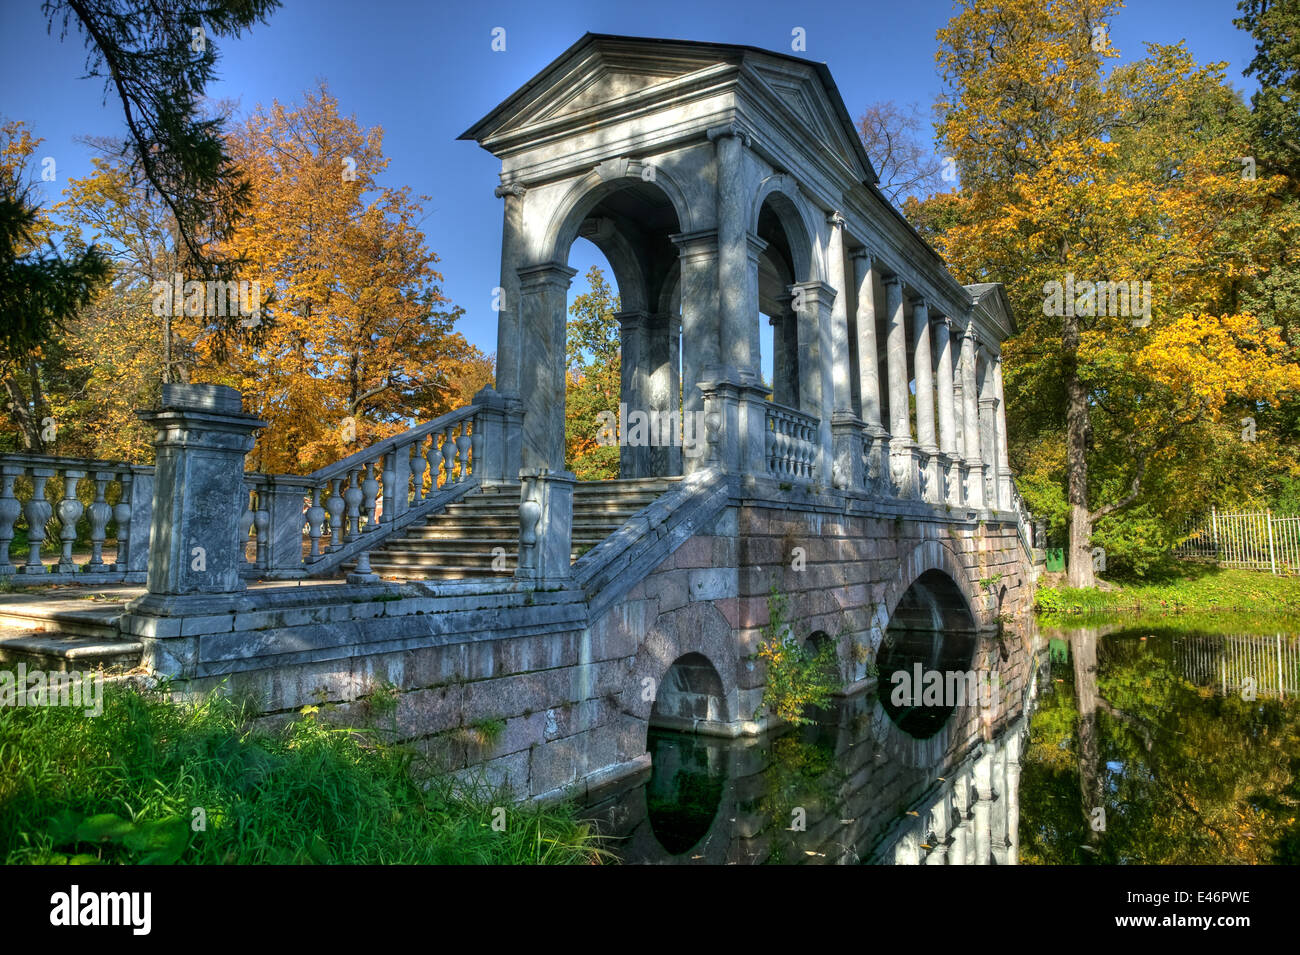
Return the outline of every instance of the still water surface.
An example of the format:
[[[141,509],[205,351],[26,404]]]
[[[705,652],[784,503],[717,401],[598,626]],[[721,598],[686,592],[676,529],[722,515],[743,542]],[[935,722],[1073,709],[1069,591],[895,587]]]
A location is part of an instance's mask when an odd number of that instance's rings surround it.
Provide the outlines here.
[[[1039,630],[1038,679],[1019,773],[1019,864],[1298,864],[1300,854],[1300,620],[1228,620],[1114,617]],[[818,714],[817,724],[755,739],[727,740],[651,729],[648,744],[654,767],[649,778],[604,799],[590,810],[612,836],[614,852],[627,863],[861,863],[875,860],[908,807],[899,801],[928,783],[942,767],[901,767],[876,743],[881,708],[872,689]]]

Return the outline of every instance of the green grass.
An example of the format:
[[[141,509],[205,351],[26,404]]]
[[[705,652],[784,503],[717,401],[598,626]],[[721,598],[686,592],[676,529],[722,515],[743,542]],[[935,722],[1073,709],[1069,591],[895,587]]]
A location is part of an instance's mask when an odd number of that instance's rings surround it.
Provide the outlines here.
[[[1252,571],[1222,569],[1203,565],[1185,563],[1179,565],[1175,573],[1150,582],[1123,585],[1113,591],[1067,588],[1038,588],[1034,603],[1040,613],[1057,615],[1090,614],[1117,612],[1188,613],[1195,612],[1300,613],[1300,577],[1287,577]]]
[[[194,705],[171,702],[162,694],[108,683],[101,717],[88,718],[82,710],[64,707],[0,707],[0,859],[7,863],[359,864],[579,864],[606,861],[597,833],[567,805],[514,804],[505,793],[435,775],[427,789],[416,781],[414,753],[383,743],[374,734],[330,727],[317,721],[312,707],[277,735],[249,729],[248,710],[215,692]]]

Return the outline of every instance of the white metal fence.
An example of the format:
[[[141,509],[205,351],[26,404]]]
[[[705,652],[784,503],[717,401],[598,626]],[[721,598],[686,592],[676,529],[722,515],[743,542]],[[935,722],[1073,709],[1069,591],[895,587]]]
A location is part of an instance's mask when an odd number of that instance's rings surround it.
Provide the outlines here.
[[[1212,509],[1211,514],[1189,523],[1184,532],[1185,538],[1173,549],[1176,557],[1213,560],[1225,567],[1268,571],[1275,574],[1300,574],[1300,516],[1278,516],[1267,510],[1259,512],[1225,513]]]

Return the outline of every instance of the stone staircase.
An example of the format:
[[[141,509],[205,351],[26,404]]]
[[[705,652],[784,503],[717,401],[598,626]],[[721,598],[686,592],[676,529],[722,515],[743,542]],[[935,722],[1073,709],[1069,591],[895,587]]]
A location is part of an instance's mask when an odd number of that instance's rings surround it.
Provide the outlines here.
[[[518,553],[520,484],[514,483],[485,487],[369,553],[371,570],[382,577],[413,580],[490,578],[513,575]],[[640,510],[677,485],[681,478],[651,478],[578,482],[574,488],[572,556],[574,560],[613,533]]]
[[[143,644],[120,634],[117,623],[127,599],[139,593],[139,589],[121,588],[120,596],[111,590],[97,593],[90,600],[85,590],[69,587],[32,593],[0,594],[0,667],[10,668],[21,661],[31,668],[57,672],[130,669],[139,665]]]

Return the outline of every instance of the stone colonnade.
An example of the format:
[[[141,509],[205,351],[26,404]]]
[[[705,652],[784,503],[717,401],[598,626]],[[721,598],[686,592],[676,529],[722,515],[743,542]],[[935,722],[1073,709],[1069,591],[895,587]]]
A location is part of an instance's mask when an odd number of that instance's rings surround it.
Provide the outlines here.
[[[764,388],[760,375],[760,260],[769,243],[754,232],[756,196],[742,163],[750,138],[734,123],[707,130],[717,176],[715,227],[668,234],[675,263],[638,263],[674,273],[653,297],[620,289],[621,401],[624,410],[647,414],[649,439],[622,447],[621,474],[628,477],[689,473],[707,459],[703,453],[683,454],[682,443],[703,445],[705,437],[695,418],[711,393],[728,425],[750,422],[756,433],[724,439],[743,470],[957,507],[1004,509],[1012,507],[998,342],[975,327],[975,297],[965,291],[962,315],[953,315],[901,269],[888,267],[839,212],[824,213],[826,228],[806,228],[796,215],[781,219],[791,245],[803,243],[819,270],[806,266],[764,304],[774,331],[773,387]],[[565,349],[567,292],[575,271],[559,260],[528,264],[521,251],[531,245],[522,208],[528,189],[515,182],[496,191],[505,201],[497,391],[521,399],[525,415],[520,466],[558,471],[564,468]],[[619,227],[607,218],[580,216],[574,234],[607,240]],[[817,208],[790,176],[779,184],[805,208]],[[761,405],[747,415],[726,411],[726,403]],[[644,181],[627,167],[628,187]],[[593,185],[610,191],[603,175]]]

